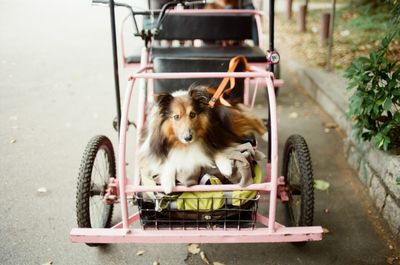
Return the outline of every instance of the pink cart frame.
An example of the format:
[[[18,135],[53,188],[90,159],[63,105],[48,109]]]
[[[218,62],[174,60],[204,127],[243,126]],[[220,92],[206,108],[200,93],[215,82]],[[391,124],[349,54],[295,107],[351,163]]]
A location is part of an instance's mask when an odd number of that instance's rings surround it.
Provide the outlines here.
[[[253,243],[314,241],[321,240],[323,231],[320,226],[296,227],[286,227],[276,221],[276,211],[278,198],[285,200],[285,192],[280,189],[284,184],[284,178],[278,176],[278,140],[276,102],[274,86],[278,86],[283,83],[279,80],[274,80],[273,74],[256,65],[251,65],[251,71],[230,73],[220,72],[153,73],[151,63],[150,65],[148,49],[143,47],[140,68],[136,73],[130,75],[126,89],[121,112],[121,123],[117,155],[117,168],[118,176],[116,192],[119,196],[122,217],[122,221],[110,228],[73,228],[70,233],[71,242],[88,243],[218,243]],[[139,192],[162,192],[161,186],[150,187],[141,185],[140,178],[137,167],[132,178],[127,177],[126,166],[126,143],[129,111],[133,90],[137,88],[138,101],[136,123],[136,150],[138,150],[141,129],[146,121],[145,113],[147,103],[152,100],[152,85],[154,79],[208,78],[223,78],[225,77],[246,78],[246,80],[259,78],[265,80],[268,94],[271,130],[271,160],[266,166],[266,175],[262,184],[251,184],[245,188],[235,185],[197,185],[189,187],[180,186],[174,187],[174,192],[255,190],[262,194],[269,194],[268,217],[257,213],[256,221],[261,225],[257,227],[236,229],[226,228],[200,229],[164,229],[134,228],[133,224],[141,220],[139,211],[129,216],[127,198]],[[222,12],[251,13],[255,15],[257,24],[260,25],[260,13],[256,11],[224,11]],[[217,11],[172,11],[179,13],[190,13],[194,15],[199,15]],[[245,103],[249,103],[248,86],[249,82],[245,82]],[[144,79],[150,82],[136,82]],[[135,83],[141,84],[135,88]]]

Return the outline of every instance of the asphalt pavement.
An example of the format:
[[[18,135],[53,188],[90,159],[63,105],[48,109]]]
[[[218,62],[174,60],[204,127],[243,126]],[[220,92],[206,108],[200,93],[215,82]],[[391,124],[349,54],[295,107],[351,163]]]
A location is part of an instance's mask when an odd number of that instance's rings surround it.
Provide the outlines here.
[[[26,1],[18,0],[10,1],[0,0],[0,180],[3,186],[1,196],[3,201],[0,205],[2,216],[0,226],[0,264],[82,264],[153,264],[156,260],[162,265],[205,264],[198,255],[188,255],[186,244],[152,245],[117,245],[95,248],[69,242],[70,229],[76,227],[75,208],[75,194],[76,180],[81,157],[87,141],[96,134],[109,135],[115,147],[117,136],[112,127],[112,121],[115,115],[110,32],[107,8],[91,7],[90,1],[64,1],[56,0]],[[205,244],[200,246],[210,261],[228,265],[243,264],[369,264],[373,265],[386,264],[388,258],[396,256],[399,244],[392,240],[388,229],[379,217],[368,197],[367,193],[343,157],[341,132],[326,125],[333,122],[317,104],[303,94],[296,80],[291,80],[283,64],[282,73],[287,84],[280,90],[278,98],[279,128],[279,150],[283,149],[285,138],[294,133],[303,135],[308,142],[312,157],[315,178],[331,183],[327,191],[316,191],[315,224],[323,226],[327,232],[322,241],[310,243],[302,247],[286,244]],[[262,116],[266,113],[260,101],[254,110]],[[124,88],[126,76],[126,70],[121,75],[121,83]],[[121,18],[125,11],[117,10],[117,16]],[[141,255],[136,255],[139,251],[146,251]]]

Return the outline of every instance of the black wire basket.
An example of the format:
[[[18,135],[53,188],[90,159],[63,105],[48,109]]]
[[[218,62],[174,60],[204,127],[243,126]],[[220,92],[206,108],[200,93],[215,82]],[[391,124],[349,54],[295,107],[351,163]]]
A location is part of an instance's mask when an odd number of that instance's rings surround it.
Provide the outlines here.
[[[164,197],[160,199],[153,199],[145,198],[142,193],[136,195],[140,217],[140,222],[143,229],[158,229],[181,230],[192,229],[196,230],[203,229],[244,229],[255,229],[257,211],[259,198],[258,194],[253,198],[247,198],[235,197],[236,204],[232,206],[232,198],[225,195],[222,197],[208,197],[172,198]],[[201,209],[204,204],[209,205],[208,209]],[[190,209],[184,207],[190,204]]]

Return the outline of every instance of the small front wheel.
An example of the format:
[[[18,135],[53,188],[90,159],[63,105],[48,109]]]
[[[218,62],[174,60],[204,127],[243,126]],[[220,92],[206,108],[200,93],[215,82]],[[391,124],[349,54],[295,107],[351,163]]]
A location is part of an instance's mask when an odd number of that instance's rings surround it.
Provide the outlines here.
[[[297,226],[312,226],[313,222],[314,206],[314,190],[313,185],[314,183],[312,166],[310,154],[306,141],[301,135],[291,135],[285,143],[283,162],[282,173],[285,179],[285,184],[287,188],[288,192],[289,201],[284,203],[286,219],[286,226],[294,227]]]
[[[115,165],[115,159],[114,152],[111,141],[105,136],[98,135],[92,138],[87,145],[83,155],[80,167],[77,186],[76,201],[77,224],[79,228],[105,228],[110,227],[113,209],[113,205],[107,205],[103,200],[110,178],[115,178],[116,174]],[[90,243],[86,244],[90,246],[97,246],[100,244]]]

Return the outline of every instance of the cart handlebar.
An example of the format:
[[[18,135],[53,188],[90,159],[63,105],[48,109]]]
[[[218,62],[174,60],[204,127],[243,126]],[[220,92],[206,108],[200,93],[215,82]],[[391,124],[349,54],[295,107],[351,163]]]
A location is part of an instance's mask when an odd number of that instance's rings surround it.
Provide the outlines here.
[[[183,10],[186,7],[191,7],[197,5],[203,5],[213,3],[216,1],[214,0],[185,0],[187,1],[179,0],[173,0],[164,4],[160,10],[135,11],[131,5],[122,2],[114,1],[114,5],[118,7],[123,7],[129,9],[135,28],[136,33],[134,35],[142,38],[145,42],[146,46],[152,38],[160,33],[160,29],[165,16],[167,10],[176,7],[180,6]],[[157,15],[157,22],[151,28],[146,30],[144,29],[139,31],[137,22],[134,16],[139,15],[152,16]],[[92,0],[92,5],[103,6],[109,6],[111,1],[107,0]]]
[[[214,1],[216,0],[202,0],[186,1],[178,0],[176,1],[172,1],[165,4],[165,5],[173,3],[174,5],[180,4],[186,7],[197,5],[211,4],[216,2]],[[92,0],[92,5],[102,5],[109,6],[109,0]],[[120,6],[130,8],[132,8],[133,7],[128,4],[120,2],[114,2],[115,7],[116,6]],[[146,13],[150,13],[150,10],[149,12]]]

